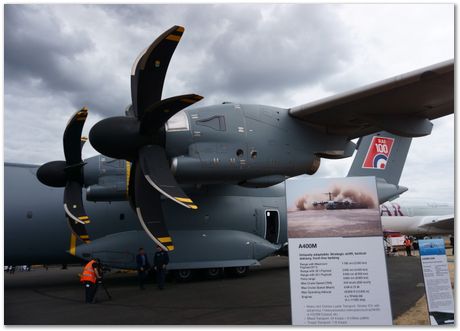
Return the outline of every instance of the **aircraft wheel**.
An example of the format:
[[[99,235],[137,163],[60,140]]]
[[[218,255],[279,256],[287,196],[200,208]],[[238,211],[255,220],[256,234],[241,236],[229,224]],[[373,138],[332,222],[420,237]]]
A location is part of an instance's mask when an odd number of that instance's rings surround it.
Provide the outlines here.
[[[207,279],[216,279],[220,278],[221,274],[221,268],[207,268],[209,269],[205,269],[205,274]]]
[[[241,267],[236,267],[228,268],[228,270],[231,276],[238,277],[243,277],[247,275],[249,271],[249,267],[245,266],[239,266]]]
[[[180,269],[182,270],[177,270],[175,273],[175,277],[177,281],[182,282],[186,282],[190,281],[193,277],[193,273],[191,269]]]

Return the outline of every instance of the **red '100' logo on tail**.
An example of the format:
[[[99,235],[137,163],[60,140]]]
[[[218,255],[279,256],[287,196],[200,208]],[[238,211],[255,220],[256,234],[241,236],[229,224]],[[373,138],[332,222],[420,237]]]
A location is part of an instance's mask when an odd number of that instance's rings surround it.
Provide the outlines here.
[[[373,136],[370,146],[363,164],[362,168],[378,169],[385,170],[387,162],[390,156],[391,150],[395,139],[391,138],[378,136]]]

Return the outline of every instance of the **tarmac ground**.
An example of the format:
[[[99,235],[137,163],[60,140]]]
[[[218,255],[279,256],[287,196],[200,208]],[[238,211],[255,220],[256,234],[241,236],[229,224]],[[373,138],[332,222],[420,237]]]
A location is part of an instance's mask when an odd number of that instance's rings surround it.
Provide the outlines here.
[[[50,267],[48,271],[43,268],[34,268],[29,272],[4,273],[4,324],[9,325],[291,325],[288,257],[271,257],[262,261],[262,265],[251,269],[247,276],[240,278],[225,277],[215,280],[206,280],[200,277],[188,283],[179,283],[173,280],[168,281],[164,290],[158,290],[152,281],[147,283],[145,291],[138,288],[136,273],[130,272],[112,271],[106,275],[105,284],[113,299],[109,300],[102,288],[97,291],[97,304],[84,304],[84,289],[78,280],[77,275],[83,269],[79,266],[71,266],[64,271],[59,267]],[[387,263],[392,311],[394,319],[410,309],[424,294],[424,286],[419,257],[392,256],[387,258]]]

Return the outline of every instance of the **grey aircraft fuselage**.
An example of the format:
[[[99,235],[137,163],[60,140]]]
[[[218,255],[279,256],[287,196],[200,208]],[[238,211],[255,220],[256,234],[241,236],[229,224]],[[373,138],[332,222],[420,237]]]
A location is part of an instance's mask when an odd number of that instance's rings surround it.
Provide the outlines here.
[[[150,256],[155,252],[154,244],[141,227],[136,215],[130,207],[128,201],[98,202],[87,202],[85,206],[92,220],[88,227],[92,240],[91,244],[75,243],[68,226],[62,206],[63,189],[46,187],[35,178],[36,166],[5,164],[5,265],[67,263],[78,262],[74,255],[84,259],[90,257],[99,257],[106,263],[114,267],[135,268],[135,255],[139,247],[144,247]],[[199,204],[200,208],[196,211],[180,208],[168,199],[161,199],[166,222],[172,235],[176,240],[176,249],[170,253],[170,269],[232,267],[251,265],[280,249],[287,241],[284,184],[280,184],[270,188],[262,189],[216,185],[197,188],[190,187],[186,190]],[[105,159],[96,155],[93,159]],[[267,212],[272,214],[272,218],[267,217]]]

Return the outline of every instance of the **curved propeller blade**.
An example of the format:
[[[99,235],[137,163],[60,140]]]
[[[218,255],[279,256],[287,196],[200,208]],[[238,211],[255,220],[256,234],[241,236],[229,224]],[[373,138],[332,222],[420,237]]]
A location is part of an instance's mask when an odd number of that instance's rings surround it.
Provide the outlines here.
[[[148,107],[161,99],[162,92],[165,76],[172,56],[184,32],[184,28],[180,26],[174,26],[157,38],[144,52],[140,54],[138,58],[134,63],[131,75],[131,93],[134,112],[141,121],[144,116],[144,112]]]
[[[170,251],[174,250],[174,245],[164,222],[164,218],[161,206],[160,193],[153,188],[147,181],[142,173],[141,167],[137,164],[133,164],[135,176],[135,197],[136,211],[142,227],[154,242],[165,250]]]
[[[85,226],[86,225],[76,222],[68,217],[66,217],[69,226],[71,230],[74,235],[82,240],[85,244],[90,243],[89,236]]]
[[[82,136],[80,140],[81,140],[80,145],[80,154],[85,144],[88,139],[89,138],[85,137]],[[80,157],[81,159],[81,156]]]
[[[75,181],[68,181],[65,188],[64,193],[64,209],[68,217],[72,219],[77,223],[86,224],[90,223],[89,217],[87,215],[83,206],[81,190],[81,184]]]
[[[180,186],[179,186],[171,172],[165,151],[161,146],[154,145],[143,146],[139,152],[139,163],[145,178],[150,185],[165,196],[175,202],[187,208],[196,209],[198,208],[189,197],[185,194]]]
[[[85,225],[86,224],[90,223],[90,221],[83,206],[82,195],[82,187],[80,183],[76,181],[68,181],[64,191],[64,209],[67,217],[68,222],[72,230],[80,239],[86,243],[90,242],[89,237]]]
[[[67,166],[79,166],[83,165],[81,154],[82,143],[81,138],[82,130],[88,114],[88,109],[85,107],[75,113],[69,121],[64,132],[63,139],[64,150],[65,158]]]
[[[134,210],[136,209],[135,198],[135,184],[134,180],[135,178],[136,162],[130,162],[126,161],[127,163],[127,172],[128,176],[127,180],[128,186],[127,194],[128,196],[128,200],[132,209]]]
[[[91,222],[84,208],[82,197],[83,177],[83,167],[85,163],[82,161],[81,152],[83,146],[87,139],[81,136],[83,127],[88,114],[88,109],[84,107],[80,110],[76,112],[68,122],[63,136],[64,152],[66,160],[66,166],[65,171],[67,176],[67,181],[64,192],[64,209],[67,216],[68,222],[73,232],[85,243],[89,242],[89,237],[85,225]]]
[[[188,94],[173,97],[158,101],[151,105],[145,110],[143,118],[140,125],[140,134],[152,134],[156,132],[174,115],[178,112],[187,107],[203,99],[203,97],[199,95],[193,94]]]

